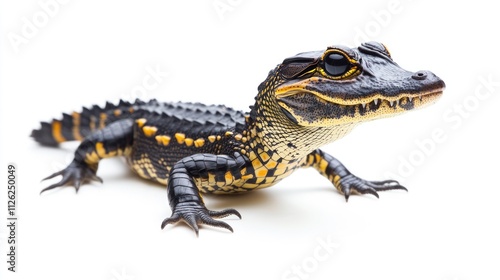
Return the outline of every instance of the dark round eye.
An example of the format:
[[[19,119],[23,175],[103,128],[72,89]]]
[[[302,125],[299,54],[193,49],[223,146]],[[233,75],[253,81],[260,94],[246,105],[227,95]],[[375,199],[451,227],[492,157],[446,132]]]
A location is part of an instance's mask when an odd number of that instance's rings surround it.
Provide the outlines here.
[[[332,53],[328,55],[327,55],[324,60],[325,64],[325,70],[329,75],[334,76],[340,76],[344,74],[349,70],[350,66],[351,66],[349,61],[346,56],[343,55],[338,53]]]

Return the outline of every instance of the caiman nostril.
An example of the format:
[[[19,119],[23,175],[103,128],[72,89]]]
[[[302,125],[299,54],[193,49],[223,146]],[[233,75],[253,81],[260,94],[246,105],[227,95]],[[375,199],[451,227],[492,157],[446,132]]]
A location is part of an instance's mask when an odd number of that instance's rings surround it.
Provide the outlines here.
[[[426,79],[427,75],[428,74],[424,71],[419,71],[415,73],[412,76],[413,79],[418,80],[422,80]]]

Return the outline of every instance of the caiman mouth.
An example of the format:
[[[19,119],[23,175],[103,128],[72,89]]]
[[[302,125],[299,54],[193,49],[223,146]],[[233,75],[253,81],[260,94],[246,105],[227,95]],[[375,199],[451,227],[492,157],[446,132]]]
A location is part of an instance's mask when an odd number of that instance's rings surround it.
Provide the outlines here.
[[[311,90],[303,88],[285,88],[279,89],[275,92],[278,103],[287,117],[297,124],[304,126],[326,126],[337,125],[345,123],[354,123],[382,118],[399,114],[415,109],[424,107],[433,103],[443,94],[444,87],[435,87],[434,89],[424,90],[417,92],[404,92],[391,96],[387,96],[377,93],[361,98],[349,98],[333,97]]]
[[[396,96],[388,97],[381,94],[375,94],[364,98],[346,99],[335,97],[331,97],[317,92],[304,89],[296,89],[281,91],[276,91],[276,96],[278,100],[298,94],[311,94],[326,102],[342,106],[350,106],[357,107],[361,112],[369,110],[376,110],[382,107],[395,108],[400,107],[407,110],[421,107],[432,103],[442,95],[444,88],[439,88],[439,89],[424,91],[416,93],[402,93]]]

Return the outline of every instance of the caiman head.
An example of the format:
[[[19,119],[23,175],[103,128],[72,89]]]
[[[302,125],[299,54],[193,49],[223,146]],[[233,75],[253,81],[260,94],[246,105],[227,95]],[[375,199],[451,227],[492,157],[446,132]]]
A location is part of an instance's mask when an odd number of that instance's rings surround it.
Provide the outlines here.
[[[260,130],[275,136],[286,127],[287,135],[278,136],[300,135],[307,138],[308,134],[322,131],[324,140],[312,143],[308,142],[305,147],[312,147],[330,142],[342,136],[360,122],[391,116],[425,106],[434,102],[442,95],[445,85],[443,81],[430,71],[407,71],[394,62],[387,48],[382,43],[370,42],[355,48],[340,46],[331,46],[325,50],[300,53],[285,60],[269,73],[268,77],[259,87],[259,92],[253,116],[261,118]],[[292,150],[281,153],[290,154]],[[298,146],[292,142],[290,145]],[[302,138],[295,141],[303,141]]]

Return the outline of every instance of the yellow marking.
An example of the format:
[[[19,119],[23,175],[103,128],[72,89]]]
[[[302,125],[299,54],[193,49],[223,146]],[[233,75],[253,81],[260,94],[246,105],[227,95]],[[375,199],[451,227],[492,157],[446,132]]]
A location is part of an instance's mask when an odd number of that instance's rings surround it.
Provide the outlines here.
[[[321,160],[321,156],[319,154],[315,154],[315,162],[320,162]]]
[[[235,140],[240,141],[242,139],[242,135],[241,134],[237,134],[234,136]]]
[[[185,141],[186,146],[187,146],[189,147],[193,145],[194,140],[191,138],[186,138]]]
[[[145,118],[142,118],[138,119],[135,121],[140,129],[141,128],[142,128],[147,121]]]
[[[157,140],[158,144],[162,144],[162,145],[166,146],[170,143],[171,137],[166,135],[158,135],[154,138]]]
[[[221,136],[219,134],[216,138],[217,140],[221,140]]]
[[[62,134],[62,125],[60,121],[54,121],[52,124],[52,133],[53,137],[58,143],[65,142],[66,140]]]
[[[93,164],[99,162],[99,157],[96,152],[94,152],[86,154],[85,162],[89,164]]]
[[[106,151],[104,147],[102,142],[97,142],[95,146],[95,150],[96,150],[98,156],[102,158],[104,158],[106,155]]]
[[[100,122],[99,126],[101,129],[105,127],[105,122],[107,118],[107,117],[106,113],[101,113],[100,116]]]
[[[263,152],[259,154],[260,158],[265,162],[267,162],[270,158],[270,156],[265,152]]]
[[[226,182],[218,181],[217,183],[216,181],[216,185],[220,188],[224,186],[225,186]]]
[[[233,176],[230,171],[227,171],[225,174],[225,179],[227,183],[231,183],[233,180]]]
[[[115,116],[120,116],[122,113],[123,112],[119,109],[115,109],[113,113]]]
[[[276,167],[277,166],[277,162],[273,161],[270,161],[266,163],[265,166],[267,169],[272,169]]]
[[[155,135],[158,129],[157,127],[151,126],[145,126],[142,128],[144,133],[147,137],[151,137]]]
[[[333,177],[333,182],[335,186],[339,186],[338,185],[340,179],[340,176],[339,175],[335,175],[334,179]]]
[[[240,152],[240,153],[245,154],[246,154],[246,150],[245,149],[241,149]]]
[[[212,135],[210,135],[209,137],[208,135],[208,140],[212,143],[216,140],[216,136]]]
[[[243,143],[245,143],[249,140],[248,139],[247,137],[242,137],[242,139],[241,139]]]
[[[287,170],[287,166],[288,168],[287,164],[284,163],[280,163],[276,166],[274,175],[280,175],[286,172]]]
[[[256,155],[254,151],[252,150],[251,150],[248,152],[247,150],[247,154],[249,155],[247,155],[252,162],[255,158],[256,160]]]
[[[312,166],[312,165],[314,161],[314,157],[312,155],[308,155],[307,160],[307,164],[308,166]]]
[[[76,112],[74,112],[72,113],[73,125],[72,131],[73,133],[73,138],[80,141],[83,139],[82,135],[81,135],[79,130],[80,126],[80,114]]]
[[[176,133],[175,135],[176,141],[177,139],[178,144],[183,144],[185,140],[185,134],[181,133]]]
[[[255,176],[252,174],[247,174],[249,175],[245,175],[241,177],[241,179],[246,180],[251,179]]]
[[[195,148],[196,147],[198,148],[203,146],[205,142],[205,140],[201,138],[198,138],[198,139],[194,141]]]
[[[257,177],[265,177],[267,174],[268,170],[266,168],[262,168],[256,171],[256,173]]]
[[[319,170],[324,173],[325,173],[326,169],[328,165],[328,162],[326,160],[322,159],[319,163]]]
[[[226,137],[229,137],[233,135],[233,132],[227,131],[225,134]]]
[[[134,112],[134,108],[130,107],[132,108],[129,108],[129,112],[132,113]]]
[[[211,173],[209,173],[208,176],[208,181],[209,185],[215,185],[216,181],[215,178],[215,174]]]
[[[126,147],[123,151],[122,149],[122,155],[129,156],[131,155],[132,151],[132,146],[128,146],[130,147]]]
[[[263,166],[261,161],[257,158],[253,159],[255,160],[251,160],[253,161],[251,162],[254,169],[255,170],[256,170]]]

